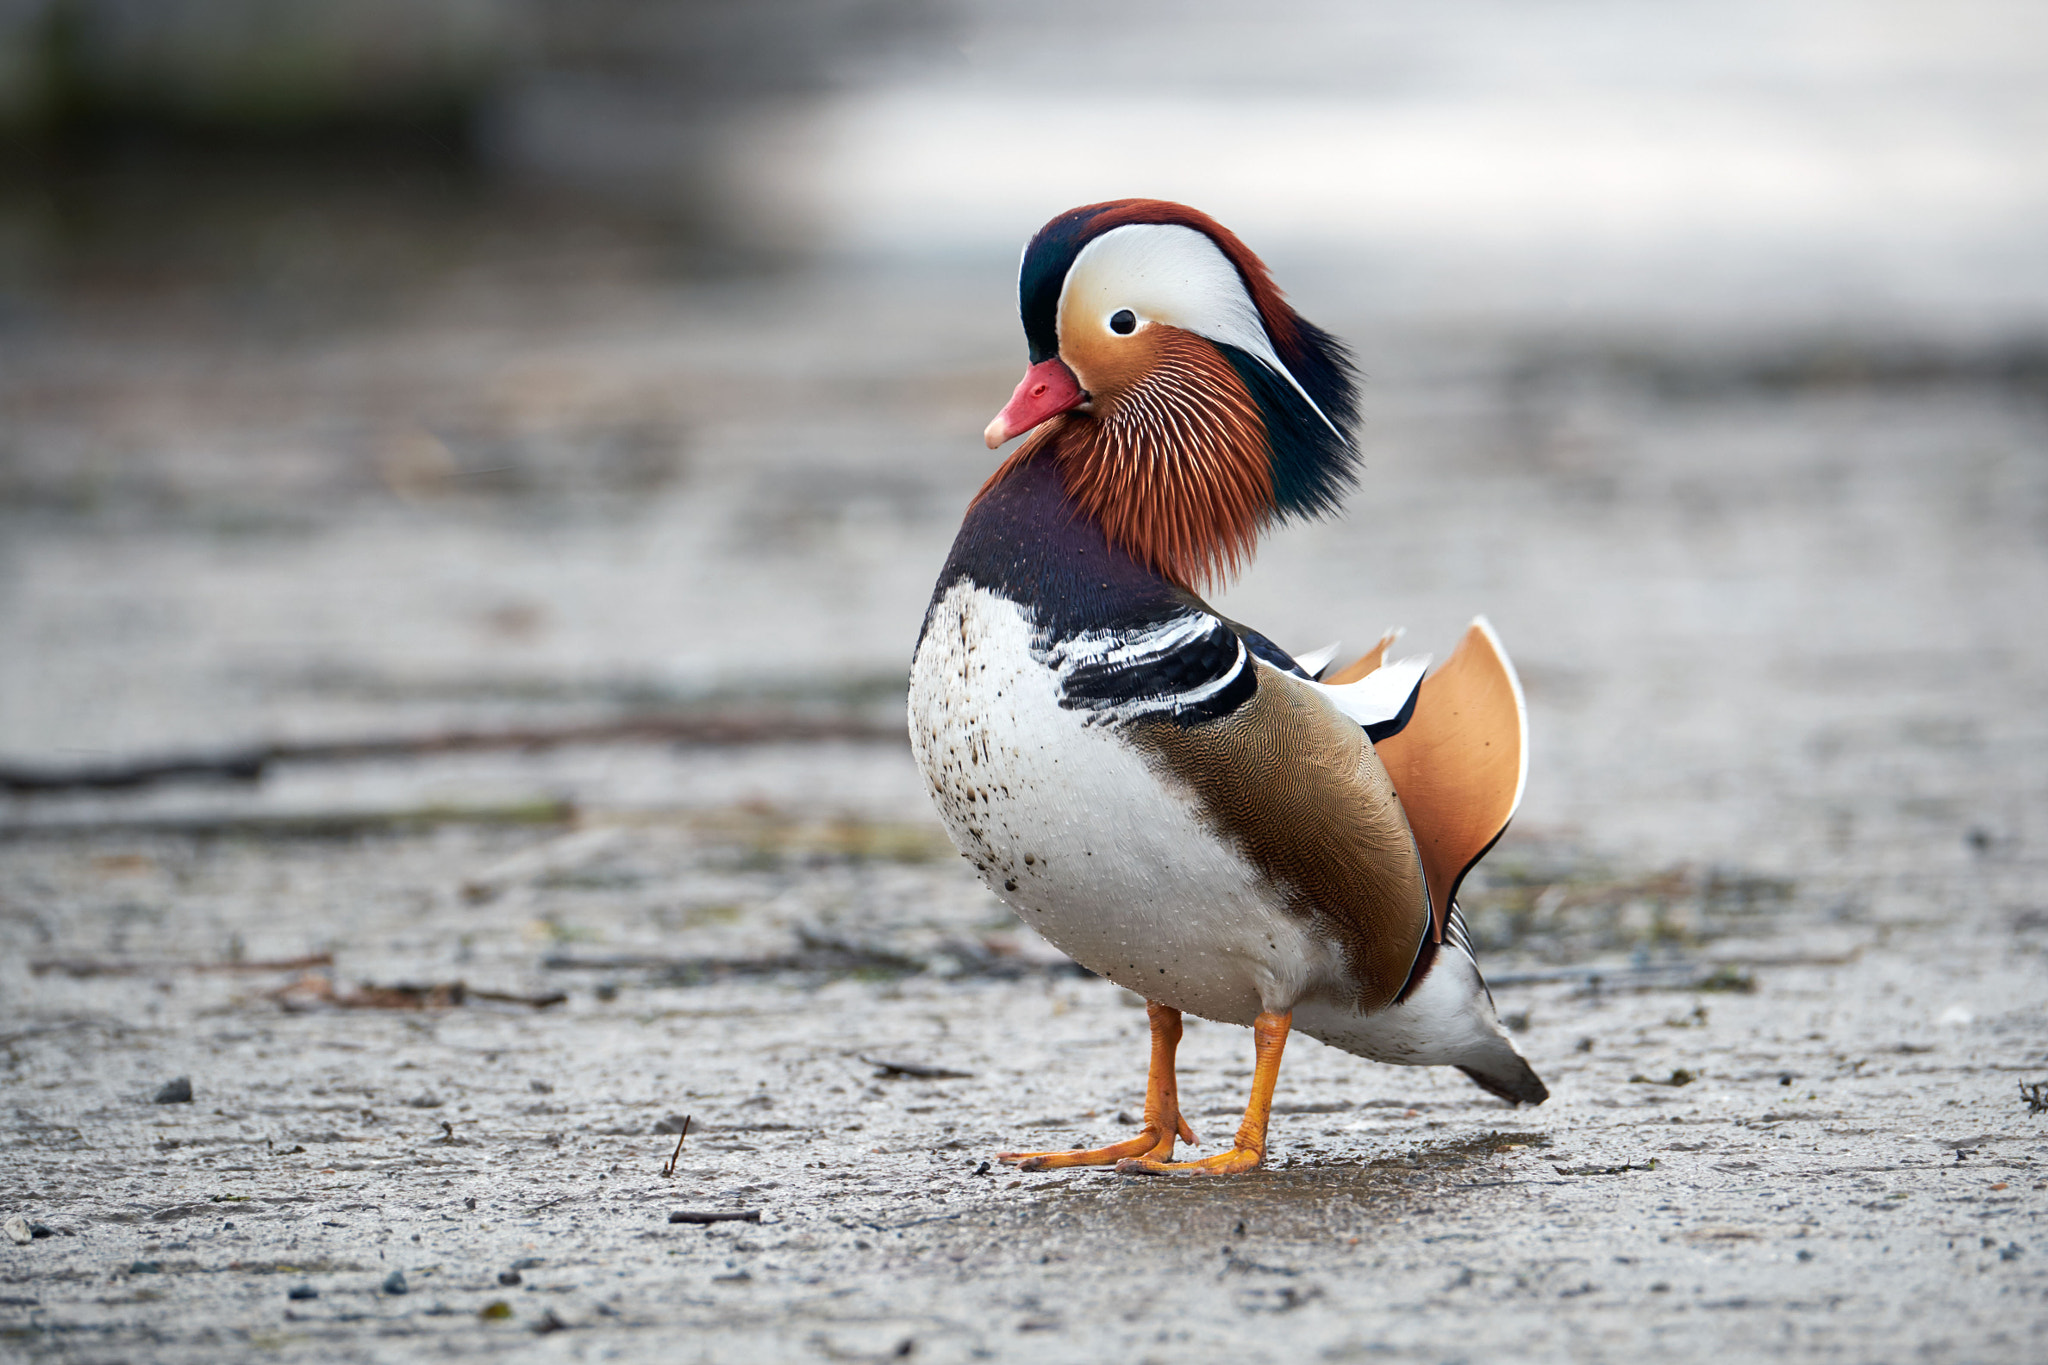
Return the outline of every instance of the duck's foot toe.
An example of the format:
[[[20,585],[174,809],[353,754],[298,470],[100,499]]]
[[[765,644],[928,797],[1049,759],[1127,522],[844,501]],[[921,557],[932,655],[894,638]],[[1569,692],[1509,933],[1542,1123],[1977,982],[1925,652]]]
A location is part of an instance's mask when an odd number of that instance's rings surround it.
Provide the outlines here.
[[[1097,1149],[1037,1152],[1006,1152],[998,1154],[998,1160],[1022,1171],[1034,1171],[1079,1166],[1116,1165],[1134,1160],[1162,1163],[1171,1161],[1177,1135],[1192,1143],[1197,1139],[1184,1119],[1176,1118],[1174,1127],[1147,1125],[1138,1136],[1126,1141]]]
[[[1228,1151],[1194,1161],[1176,1162],[1143,1156],[1134,1156],[1120,1161],[1115,1165],[1118,1174],[1162,1174],[1167,1175],[1190,1174],[1228,1175],[1245,1173],[1259,1169],[1263,1161],[1263,1150],[1235,1146]]]

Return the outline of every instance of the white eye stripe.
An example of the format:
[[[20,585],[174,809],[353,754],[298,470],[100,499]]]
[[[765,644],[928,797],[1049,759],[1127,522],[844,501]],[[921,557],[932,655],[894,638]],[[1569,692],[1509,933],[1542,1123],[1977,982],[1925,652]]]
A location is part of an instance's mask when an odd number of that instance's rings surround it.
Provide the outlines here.
[[[1063,317],[1071,304],[1088,304],[1105,317],[1123,308],[1236,346],[1279,366],[1256,310],[1232,264],[1205,234],[1182,225],[1130,224],[1103,233],[1081,249],[1063,282],[1059,311]]]
[[[1105,318],[1126,309],[1143,319],[1175,326],[1251,354],[1290,384],[1335,433],[1344,436],[1277,356],[1257,309],[1235,267],[1211,238],[1196,229],[1174,224],[1128,224],[1103,233],[1081,249],[1063,281],[1057,317],[1064,320],[1071,305]]]

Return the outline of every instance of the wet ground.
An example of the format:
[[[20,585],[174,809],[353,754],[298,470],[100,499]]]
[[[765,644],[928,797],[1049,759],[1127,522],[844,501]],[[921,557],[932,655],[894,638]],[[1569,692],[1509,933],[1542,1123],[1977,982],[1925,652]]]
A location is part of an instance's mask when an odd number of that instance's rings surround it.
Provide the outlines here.
[[[591,1359],[1603,1359],[1637,1355],[2028,1360],[2048,1329],[2048,1128],[2021,1088],[2048,1079],[2042,832],[2048,417],[2036,355],[2022,339],[1465,335],[1331,318],[1362,338],[1372,382],[1372,468],[1347,520],[1280,537],[1228,606],[1302,648],[1402,620],[1440,649],[1468,611],[1487,609],[1526,670],[1536,741],[1529,806],[1469,897],[1499,998],[1555,1099],[1515,1112],[1449,1074],[1393,1070],[1297,1041],[1286,1062],[1269,1170],[1233,1183],[1010,1174],[998,1150],[1114,1138],[1143,1096],[1139,1002],[1025,937],[945,846],[893,726],[916,619],[960,507],[989,463],[971,437],[1012,368],[1002,279],[862,275],[584,298],[582,313],[480,327],[452,308],[356,339],[170,341],[91,319],[11,352],[6,734],[16,773],[242,744],[523,729],[525,747],[284,753],[255,781],[13,795],[0,828],[8,1211],[50,1234],[0,1248],[7,1351],[49,1360],[390,1359],[504,1352]],[[1251,1063],[1241,1029],[1194,1023],[1183,1076],[1206,1151],[1233,1128]],[[587,728],[647,720],[820,727],[815,743],[678,744]],[[754,1211],[760,1221],[671,1225],[672,1211]],[[672,1119],[692,1126],[671,1177]],[[191,1102],[153,1102],[179,1076]]]
[[[1879,242],[1667,241],[1607,260],[1283,237],[1268,252],[1303,311],[1356,343],[1366,375],[1367,473],[1343,520],[1285,531],[1219,605],[1302,650],[1404,624],[1414,649],[1442,651],[1483,610],[1523,669],[1535,738],[1528,804],[1467,892],[1484,968],[1553,1100],[1513,1111],[1451,1074],[1384,1068],[1297,1039],[1285,1060],[1268,1170],[1228,1183],[1008,1172],[997,1151],[1119,1138],[1143,1099],[1143,1010],[1022,931],[945,844],[900,736],[903,679],[924,602],[964,504],[994,464],[977,435],[1016,377],[1012,237],[708,275],[656,229],[407,189],[405,210],[299,184],[216,276],[116,252],[0,310],[0,1215],[0,1354],[45,1360],[816,1359],[2032,1361],[2048,1336],[2048,485],[2048,265],[2008,219]],[[1251,1068],[1245,1030],[1191,1021],[1182,1087],[1206,1152],[1233,1130]],[[2038,115],[2018,56],[1984,109],[2008,133]],[[92,789],[48,780],[169,760],[177,779]]]

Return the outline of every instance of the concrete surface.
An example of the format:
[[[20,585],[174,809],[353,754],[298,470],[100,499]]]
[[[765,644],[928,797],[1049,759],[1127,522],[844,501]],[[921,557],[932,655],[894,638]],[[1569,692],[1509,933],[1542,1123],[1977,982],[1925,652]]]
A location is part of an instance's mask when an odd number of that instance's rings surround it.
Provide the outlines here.
[[[1177,30],[1183,87],[1239,75],[1258,109],[1321,90],[1482,149],[1531,127],[1602,127],[1662,165],[1662,127],[1713,133],[1645,217],[1617,207],[1582,253],[1559,249],[1585,218],[1535,174],[1494,186],[1550,213],[1522,250],[1410,184],[1404,226],[1376,238],[1309,194],[1318,242],[1257,239],[1306,313],[1356,342],[1367,377],[1366,476],[1343,519],[1281,534],[1219,605],[1299,649],[1404,623],[1428,651],[1485,611],[1524,671],[1535,734],[1528,804],[1467,899],[1484,966],[1554,1100],[1515,1112],[1451,1075],[1380,1067],[1298,1040],[1286,1057],[1268,1170],[1228,1183],[1006,1172],[998,1150],[1118,1137],[1143,1093],[1143,1011],[1021,931],[946,846],[894,726],[917,621],[963,505],[994,463],[977,438],[1020,366],[1009,275],[1025,224],[769,276],[679,276],[658,230],[511,216],[492,201],[298,187],[197,274],[85,263],[0,307],[0,765],[15,773],[290,744],[518,729],[547,743],[284,758],[252,780],[0,796],[0,1223],[0,1357],[55,1361],[762,1360],[2038,1361],[2048,1340],[2048,1118],[2024,1100],[2048,1061],[2048,275],[2036,226],[2040,54],[1998,5],[1937,12],[1724,6],[1678,23],[1577,5],[1555,29],[1483,7],[1343,32],[1378,64],[1289,66],[1315,27]],[[989,11],[960,75],[903,94],[913,114],[1093,77],[1052,26]],[[1207,1151],[1233,1127],[1251,1067],[1243,1030],[1192,1023],[1182,1086]],[[1790,128],[1850,186],[1786,236],[1766,155]],[[618,727],[738,718],[841,735],[820,743],[669,744]],[[205,216],[142,227],[153,251],[220,236]],[[1676,123],[1627,121],[1644,82],[1678,92]],[[1103,64],[1152,51],[1137,22],[1100,38]],[[1740,195],[1701,228],[1689,208],[1729,177]],[[759,1223],[669,1224],[675,1211],[760,1211]],[[854,239],[908,210],[857,201]],[[919,1080],[876,1062],[968,1073]]]

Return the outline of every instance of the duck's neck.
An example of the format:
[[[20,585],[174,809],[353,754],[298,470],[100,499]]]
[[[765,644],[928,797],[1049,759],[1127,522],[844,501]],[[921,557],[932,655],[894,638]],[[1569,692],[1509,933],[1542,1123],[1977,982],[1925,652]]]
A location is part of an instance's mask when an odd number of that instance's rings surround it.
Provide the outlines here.
[[[1163,327],[1151,367],[1142,378],[1090,410],[1067,413],[1044,425],[1029,442],[1050,452],[1074,501],[1125,553],[1187,591],[1229,579],[1248,564],[1275,508],[1273,477],[1261,408],[1221,349],[1189,334]]]
[[[1160,620],[1199,600],[1149,568],[1111,540],[1102,526],[1072,497],[1052,452],[1041,446],[1014,457],[982,491],[967,514],[937,586],[934,601],[963,579],[1027,606],[1039,628],[1056,636]]]
[[[1074,504],[1121,552],[1187,592],[1232,577],[1251,560],[1259,538],[1276,511],[1273,475],[1260,405],[1217,347],[1165,328],[1166,339],[1146,376],[1087,410],[1059,414],[1035,430],[983,489],[984,497],[1025,467],[1050,461]]]

